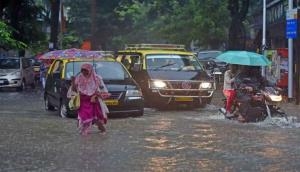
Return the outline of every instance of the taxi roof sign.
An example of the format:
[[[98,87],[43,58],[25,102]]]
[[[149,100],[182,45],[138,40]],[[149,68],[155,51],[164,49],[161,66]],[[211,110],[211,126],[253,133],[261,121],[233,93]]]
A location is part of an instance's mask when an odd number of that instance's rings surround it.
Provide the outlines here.
[[[173,50],[182,51],[186,51],[185,46],[180,44],[127,44],[126,46],[125,44],[125,49],[128,50],[155,50],[153,49],[158,50]]]

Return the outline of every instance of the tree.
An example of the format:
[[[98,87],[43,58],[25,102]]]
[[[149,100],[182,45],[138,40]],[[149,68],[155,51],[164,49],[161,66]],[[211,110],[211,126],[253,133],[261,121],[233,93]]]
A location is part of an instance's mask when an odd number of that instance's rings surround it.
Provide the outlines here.
[[[32,49],[34,45],[38,45],[46,39],[45,33],[42,30],[42,25],[37,19],[42,15],[43,7],[36,5],[34,0],[2,0],[0,3],[0,16],[3,20],[2,21],[8,25],[12,30],[11,34],[12,38],[16,40],[24,43],[29,46],[26,48]],[[23,49],[20,53],[21,57],[25,54]]]
[[[200,0],[189,0],[185,1],[177,0],[170,1],[158,0],[153,1],[134,1],[120,4],[116,11],[122,20],[128,23],[132,27],[127,27],[127,32],[132,36],[128,36],[131,40],[135,38],[137,42],[142,40],[165,43],[179,43],[189,45],[192,40],[197,40],[202,48],[218,48],[226,41],[227,35],[227,30],[226,30],[229,20],[223,16],[228,16],[228,11],[226,7],[226,2],[222,1]],[[210,12],[214,10],[214,14]]]
[[[228,9],[230,12],[231,19],[231,23],[229,29],[229,34],[228,49],[233,50],[241,50],[245,49],[246,35],[245,27],[243,22],[245,21],[248,12],[249,4],[249,0],[228,0]]]
[[[60,4],[60,0],[51,0],[51,28],[50,39],[50,43],[54,46],[52,47],[48,47],[51,49],[58,49],[58,41],[59,25],[59,20]]]
[[[65,0],[64,4],[70,7],[68,18],[69,22],[68,29],[73,30],[77,33],[81,40],[94,38],[93,42],[96,46],[100,45],[103,49],[118,49],[126,43],[176,43],[190,45],[191,40],[197,40],[202,48],[218,48],[226,42],[227,38],[227,27],[229,24],[229,15],[227,7],[227,1],[207,0],[174,0],[170,1],[160,0],[111,0],[104,3],[96,3],[96,5],[90,5],[95,1],[85,0]],[[90,14],[94,14],[96,10],[96,16]]]
[[[12,32],[13,28],[10,27],[5,24],[4,22],[0,21],[0,48],[8,50],[9,49],[23,49],[27,47],[23,42],[18,41],[13,38],[12,37]]]

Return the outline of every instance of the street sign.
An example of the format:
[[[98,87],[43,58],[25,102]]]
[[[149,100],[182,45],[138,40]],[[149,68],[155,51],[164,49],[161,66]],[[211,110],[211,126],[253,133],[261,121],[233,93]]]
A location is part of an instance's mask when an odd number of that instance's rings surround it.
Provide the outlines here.
[[[297,12],[298,11],[296,7],[295,9],[287,10],[286,17],[286,38],[291,39],[297,38],[297,31],[298,25],[297,27],[298,23],[297,25],[298,18],[297,20],[298,17]]]
[[[297,18],[297,13],[298,9],[297,8],[293,8],[295,9],[287,10],[286,14],[286,18],[287,20],[292,19],[297,19],[298,17]]]
[[[297,38],[297,19],[290,19],[286,20],[286,37],[290,39]]]

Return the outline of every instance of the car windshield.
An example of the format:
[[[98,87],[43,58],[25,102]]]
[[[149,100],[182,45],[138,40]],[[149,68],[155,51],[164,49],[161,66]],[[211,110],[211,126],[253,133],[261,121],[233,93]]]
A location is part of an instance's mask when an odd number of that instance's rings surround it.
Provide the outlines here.
[[[123,80],[130,77],[128,73],[120,63],[116,62],[110,62],[100,61],[102,62],[97,61],[96,62],[92,62],[93,65],[96,70],[96,73],[100,75],[104,80]],[[67,63],[65,72],[66,76],[64,76],[68,79],[72,78],[71,77],[76,75],[80,73],[80,69],[82,64],[86,63],[88,62],[83,62],[73,61],[68,63]]]
[[[201,60],[210,59],[214,59],[219,55],[221,54],[221,51],[206,51],[204,52],[198,52],[198,59]]]
[[[41,65],[41,61],[40,61],[36,59],[32,58],[31,60],[30,58],[31,65],[34,66],[40,66]]]
[[[156,54],[154,55],[147,55],[146,57],[147,69],[150,70],[172,70],[179,71],[183,70],[188,71],[203,70],[202,66],[201,65],[197,59],[194,56],[190,55],[181,55],[161,54]]]
[[[0,69],[19,69],[20,67],[20,59],[10,59],[6,58],[8,59],[0,59]]]

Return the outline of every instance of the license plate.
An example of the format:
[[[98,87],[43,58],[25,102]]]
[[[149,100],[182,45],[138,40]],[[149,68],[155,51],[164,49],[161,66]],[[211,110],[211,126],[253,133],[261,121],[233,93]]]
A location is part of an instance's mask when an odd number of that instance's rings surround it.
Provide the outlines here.
[[[109,100],[104,100],[105,104],[108,105],[115,106],[119,104],[118,100],[108,99]]]
[[[175,101],[193,101],[193,98],[191,97],[177,97],[176,96]]]

